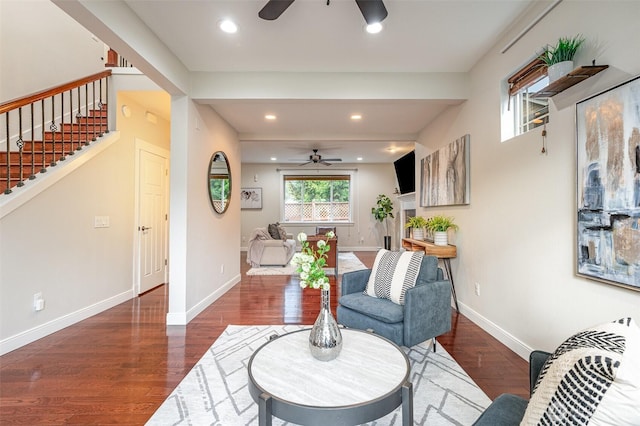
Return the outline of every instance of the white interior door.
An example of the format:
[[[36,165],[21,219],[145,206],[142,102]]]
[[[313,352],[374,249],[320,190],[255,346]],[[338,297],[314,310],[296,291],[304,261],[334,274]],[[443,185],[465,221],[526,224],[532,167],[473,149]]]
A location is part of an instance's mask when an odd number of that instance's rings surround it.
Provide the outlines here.
[[[149,147],[138,147],[138,161],[137,168],[138,194],[137,253],[137,280],[138,294],[143,293],[161,284],[166,283],[167,243],[167,188],[168,160],[162,152]]]

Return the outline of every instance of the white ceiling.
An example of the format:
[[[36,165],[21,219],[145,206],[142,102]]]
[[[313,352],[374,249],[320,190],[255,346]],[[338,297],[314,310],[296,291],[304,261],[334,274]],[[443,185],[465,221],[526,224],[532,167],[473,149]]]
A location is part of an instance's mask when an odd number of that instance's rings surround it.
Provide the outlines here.
[[[189,71],[207,73],[294,73],[301,78],[290,83],[300,85],[306,75],[317,73],[335,73],[336,79],[343,73],[355,73],[364,83],[385,74],[399,82],[405,73],[466,73],[536,0],[384,0],[388,11],[383,31],[375,36],[364,32],[365,22],[354,0],[309,0],[297,0],[276,21],[265,21],[256,16],[267,0],[123,0],[127,6]],[[269,162],[272,155],[280,162],[307,158],[314,147],[325,157],[340,157],[346,162],[355,161],[355,156],[362,156],[366,162],[392,161],[411,149],[418,132],[446,108],[463,101],[425,96],[389,95],[368,99],[359,94],[350,98],[348,86],[337,96],[319,94],[301,97],[268,97],[249,94],[198,100],[211,106],[240,134],[243,162]],[[216,25],[223,18],[232,18],[240,28],[236,34],[224,34]],[[76,18],[91,30],[100,31],[91,19]],[[353,113],[363,114],[361,122],[352,122],[348,117]],[[268,123],[263,117],[267,113],[277,114],[277,120]],[[135,48],[133,40],[117,40],[112,44],[123,42]]]

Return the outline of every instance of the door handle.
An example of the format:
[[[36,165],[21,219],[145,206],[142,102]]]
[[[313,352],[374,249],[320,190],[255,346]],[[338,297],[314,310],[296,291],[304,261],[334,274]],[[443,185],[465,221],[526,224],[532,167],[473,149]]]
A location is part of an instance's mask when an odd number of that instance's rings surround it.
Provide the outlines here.
[[[145,231],[153,228],[149,227],[142,226],[140,229],[141,231]]]

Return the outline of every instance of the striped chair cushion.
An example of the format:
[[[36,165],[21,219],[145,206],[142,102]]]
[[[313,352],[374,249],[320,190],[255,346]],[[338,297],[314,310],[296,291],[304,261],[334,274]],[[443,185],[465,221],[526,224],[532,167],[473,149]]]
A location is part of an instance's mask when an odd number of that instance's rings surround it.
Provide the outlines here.
[[[404,305],[405,292],[409,289],[414,287],[419,273],[424,252],[396,252],[383,249],[378,252],[364,293],[373,297],[388,299],[397,304]]]

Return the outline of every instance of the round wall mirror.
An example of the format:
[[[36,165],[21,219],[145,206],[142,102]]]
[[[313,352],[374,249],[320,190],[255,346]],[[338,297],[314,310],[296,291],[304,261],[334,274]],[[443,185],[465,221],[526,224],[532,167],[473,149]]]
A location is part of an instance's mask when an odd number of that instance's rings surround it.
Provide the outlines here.
[[[229,205],[231,190],[231,174],[228,160],[226,155],[222,151],[217,151],[212,155],[209,166],[208,181],[210,201],[215,211],[220,214],[225,212]]]

